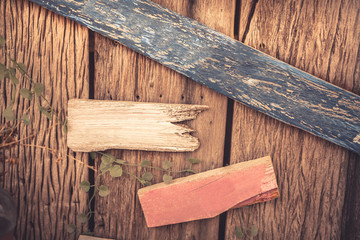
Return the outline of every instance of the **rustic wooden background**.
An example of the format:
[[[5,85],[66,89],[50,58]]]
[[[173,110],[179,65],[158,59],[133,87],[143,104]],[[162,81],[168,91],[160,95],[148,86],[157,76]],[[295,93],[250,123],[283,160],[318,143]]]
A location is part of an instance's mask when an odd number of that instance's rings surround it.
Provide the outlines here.
[[[88,30],[84,27],[25,0],[0,0],[0,34],[6,38],[6,46],[12,57],[28,66],[29,72],[33,79],[46,85],[46,95],[56,110],[65,116],[68,98],[88,98],[173,103],[205,104],[211,107],[188,125],[198,130],[195,134],[201,141],[200,149],[192,153],[167,153],[115,150],[113,154],[130,162],[137,163],[146,159],[158,165],[163,160],[173,161],[176,169],[186,167],[186,158],[193,157],[203,160],[196,170],[202,171],[271,154],[281,195],[277,200],[227,212],[217,218],[151,229],[147,228],[136,193],[140,186],[134,179],[126,178],[117,179],[103,178],[101,182],[111,187],[111,193],[107,198],[95,197],[95,216],[83,227],[82,231],[94,231],[96,236],[120,239],[235,239],[235,226],[256,224],[259,228],[259,234],[255,239],[360,239],[360,156],[319,138],[277,121],[229,99],[125,47]],[[325,80],[360,95],[360,2],[356,0],[299,0],[156,0],[159,4],[194,19],[242,42]],[[3,152],[3,156],[14,156],[19,158],[19,164],[5,163],[3,158],[0,169],[5,175],[0,184],[12,193],[18,206],[19,218],[16,233],[17,239],[73,239],[66,232],[67,223],[76,223],[76,215],[88,208],[88,195],[78,190],[81,180],[94,180],[94,174],[70,158],[59,159],[43,149],[20,145],[10,151]],[[19,138],[34,132],[39,133],[26,143],[58,149],[61,156],[67,154],[97,167],[98,159],[92,162],[87,154],[72,153],[66,146],[66,139],[60,127],[49,121],[31,103],[29,112],[34,116],[32,126],[19,128]],[[10,88],[8,82],[1,80],[1,112],[10,101]],[[29,106],[29,102],[18,96],[16,101],[18,116]],[[3,51],[0,51],[0,63],[8,61]],[[155,182],[160,181],[161,176],[154,170]],[[141,174],[141,168],[131,170],[135,174]]]

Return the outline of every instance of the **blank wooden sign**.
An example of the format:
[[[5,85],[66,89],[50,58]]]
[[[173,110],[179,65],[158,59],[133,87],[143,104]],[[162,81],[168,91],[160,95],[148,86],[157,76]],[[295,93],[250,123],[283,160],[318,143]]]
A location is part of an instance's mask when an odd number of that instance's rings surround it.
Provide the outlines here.
[[[195,131],[183,124],[179,124],[179,122],[195,119],[198,113],[208,108],[208,106],[181,104],[143,103],[137,102],[94,100],[73,99],[68,102],[68,130],[67,141],[68,147],[75,151],[85,152],[98,151],[102,151],[108,149],[125,149],[155,151],[167,151],[176,152],[193,151],[199,147],[199,140],[195,137],[191,136],[190,132]]]
[[[279,196],[275,175],[270,157],[264,157],[262,158],[240,163],[177,179],[170,184],[162,183],[146,187],[139,190],[138,194],[148,227],[154,227],[214,217],[232,208],[236,208],[252,204],[271,200]]]

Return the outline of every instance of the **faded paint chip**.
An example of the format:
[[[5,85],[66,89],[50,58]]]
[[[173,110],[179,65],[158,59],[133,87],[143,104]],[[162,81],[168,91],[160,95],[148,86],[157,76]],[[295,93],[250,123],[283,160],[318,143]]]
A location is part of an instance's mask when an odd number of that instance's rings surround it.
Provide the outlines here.
[[[354,142],[360,144],[360,134],[358,134],[353,140]]]
[[[246,78],[245,77],[244,82],[250,86],[257,86],[260,82],[259,80],[251,78]]]

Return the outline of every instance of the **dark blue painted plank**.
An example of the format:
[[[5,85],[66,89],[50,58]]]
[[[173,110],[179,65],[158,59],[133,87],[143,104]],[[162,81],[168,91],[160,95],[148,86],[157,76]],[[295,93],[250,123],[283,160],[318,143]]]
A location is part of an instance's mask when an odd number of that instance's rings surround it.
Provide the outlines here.
[[[360,154],[360,97],[324,81],[271,57],[213,30],[208,27],[188,18],[173,12],[151,1],[142,0],[31,0],[51,10],[80,23],[97,32],[121,43],[177,71],[229,97],[245,104],[274,118],[314,134]]]

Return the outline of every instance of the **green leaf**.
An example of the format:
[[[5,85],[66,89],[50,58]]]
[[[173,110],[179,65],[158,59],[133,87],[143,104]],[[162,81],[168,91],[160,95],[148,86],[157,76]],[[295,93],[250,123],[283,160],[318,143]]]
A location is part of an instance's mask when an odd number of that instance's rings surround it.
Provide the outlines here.
[[[8,73],[8,71],[5,65],[4,65],[0,63],[0,80],[4,79]]]
[[[9,74],[14,75],[15,77],[16,73],[16,68],[12,67],[10,67],[9,69],[8,67]]]
[[[5,46],[5,40],[3,36],[1,34],[0,37],[0,46],[3,47]]]
[[[162,163],[162,167],[164,170],[168,170],[170,167],[171,169],[172,163],[166,160],[165,159]]]
[[[9,71],[9,76],[11,83],[16,85],[20,82],[19,81],[16,77],[16,69],[14,68],[9,68],[8,73]]]
[[[113,155],[109,154],[104,154],[101,158],[102,163],[107,164],[112,164],[116,159]]]
[[[146,181],[151,181],[153,177],[152,173],[148,172],[146,172],[142,174],[142,179],[144,179]]]
[[[110,175],[113,177],[121,177],[122,175],[122,171],[123,173],[122,167],[119,165],[114,165],[110,170]]]
[[[105,196],[109,195],[110,191],[105,185],[101,185],[99,188],[99,194],[101,197],[105,197]]]
[[[34,91],[37,97],[38,95],[38,97],[41,96],[45,89],[45,88],[44,84],[40,83],[35,83],[34,86]]]
[[[77,229],[76,225],[72,224],[68,224],[67,227],[67,232],[71,234],[72,233],[74,233]]]
[[[196,164],[200,163],[200,160],[195,158],[190,158],[186,160],[188,161],[192,164]]]
[[[10,74],[10,79],[11,83],[15,85],[19,84],[19,80],[13,75]]]
[[[7,73],[0,71],[0,80],[3,80],[5,78],[5,74]]]
[[[142,167],[151,166],[151,162],[147,160],[143,160],[142,162],[141,160],[140,166]]]
[[[100,166],[100,170],[102,173],[106,173],[108,171],[112,168],[112,164],[110,163],[111,164],[107,164],[101,163]]]
[[[64,134],[68,133],[67,132],[67,125],[66,121],[63,125],[63,128],[62,129]]]
[[[27,72],[27,68],[24,63],[18,62],[17,64],[17,68],[21,73],[23,75]]]
[[[116,158],[115,163],[121,164],[125,164],[127,162],[125,160],[117,159]]]
[[[81,223],[86,223],[88,220],[87,215],[83,213],[81,213],[77,215],[77,221]]]
[[[22,118],[21,119],[25,125],[29,125],[31,122],[30,118],[27,114],[23,114]]]
[[[7,70],[6,66],[4,64],[0,63],[0,71],[4,71]]]
[[[236,227],[235,230],[235,234],[237,238],[244,238],[244,234],[241,227]]]
[[[29,99],[31,101],[33,97],[33,96],[32,92],[28,89],[27,88],[23,88],[21,89],[20,90],[20,94],[25,98]]]
[[[173,177],[169,175],[165,174],[163,176],[163,181],[167,184],[171,183],[171,182],[173,179]]]
[[[4,116],[6,120],[11,121],[15,120],[16,118],[14,112],[12,110],[12,105],[9,106],[4,110],[3,115]]]
[[[255,225],[253,225],[250,230],[250,231],[251,236],[257,236],[258,232],[258,227]]]
[[[97,159],[96,158],[96,152],[90,152],[90,158],[93,160]]]
[[[80,187],[82,191],[87,192],[90,190],[90,182],[88,181],[83,181],[80,183]]]
[[[52,120],[52,115],[50,111],[46,108],[41,106],[39,106],[39,109],[41,112],[42,113],[50,120]]]
[[[6,69],[3,74],[5,76],[2,78],[9,78],[9,71]]]

